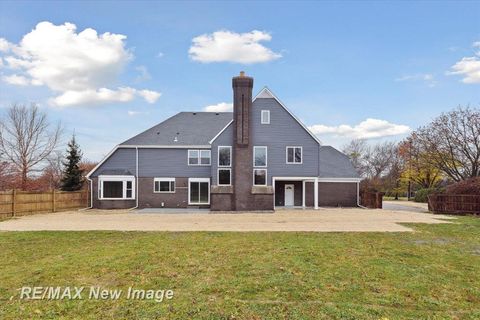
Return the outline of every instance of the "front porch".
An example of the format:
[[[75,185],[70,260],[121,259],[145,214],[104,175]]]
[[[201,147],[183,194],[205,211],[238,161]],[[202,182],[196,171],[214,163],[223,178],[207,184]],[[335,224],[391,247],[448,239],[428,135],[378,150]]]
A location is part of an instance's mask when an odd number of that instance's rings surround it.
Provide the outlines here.
[[[287,208],[291,209],[294,208],[299,208],[303,209],[310,208],[318,209],[318,177],[272,177],[272,184],[274,187],[274,209]]]

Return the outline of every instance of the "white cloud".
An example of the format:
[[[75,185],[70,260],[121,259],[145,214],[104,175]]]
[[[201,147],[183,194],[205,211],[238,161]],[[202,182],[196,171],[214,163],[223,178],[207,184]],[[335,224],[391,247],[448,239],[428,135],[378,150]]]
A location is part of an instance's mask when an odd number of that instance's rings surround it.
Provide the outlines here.
[[[404,81],[422,81],[426,83],[429,87],[434,87],[437,83],[434,76],[431,74],[423,74],[419,73],[421,74],[405,75],[403,76],[395,79],[395,81],[403,82]]]
[[[89,28],[77,33],[75,24],[67,23],[60,25],[55,25],[49,22],[39,22],[33,31],[24,36],[18,45],[7,44],[13,54],[4,58],[9,68],[18,70],[23,72],[22,76],[28,79],[29,83],[36,85],[45,85],[59,95],[50,100],[57,106],[68,106],[130,101],[135,95],[144,97],[137,89],[123,87],[111,88],[117,81],[125,66],[133,57],[131,53],[125,46],[126,35],[108,33],[98,34],[96,30]]]
[[[164,53],[163,52],[159,52],[157,55],[157,58],[160,58],[164,57]]]
[[[106,88],[81,90],[83,91],[73,90],[66,91],[62,94],[50,100],[50,103],[55,106],[61,107],[65,107],[81,105],[94,105],[109,102],[127,102],[133,100],[136,93],[135,89],[128,87],[113,90]]]
[[[14,74],[7,76],[3,76],[2,79],[5,82],[12,85],[26,86],[30,84],[30,80],[23,76],[15,74]]]
[[[134,111],[130,110],[126,112],[128,113],[127,114],[130,116],[134,116],[142,114],[149,114],[146,112]]]
[[[149,90],[141,90],[137,92],[138,94],[139,95],[145,99],[148,103],[155,103],[161,95],[161,93]]]
[[[462,75],[463,77],[462,82],[470,84],[475,83],[480,83],[480,40],[472,44],[473,48],[478,48],[476,52],[475,51],[475,56],[469,57],[464,57],[454,65],[451,67],[451,71],[447,72],[447,75]]]
[[[139,72],[139,74],[136,78],[135,81],[138,82],[149,80],[151,79],[151,76],[148,70],[145,66],[138,66],[134,69]]]
[[[367,119],[354,126],[346,125],[333,126],[319,125],[315,125],[308,127],[312,132],[318,135],[323,134],[327,134],[355,139],[363,139],[376,138],[399,135],[408,133],[411,129],[405,125],[400,125],[391,123],[385,120],[367,118]]]
[[[205,107],[204,110],[204,111],[211,112],[231,112],[233,109],[233,103],[228,103],[222,102],[215,105],[210,105]]]
[[[241,34],[225,30],[217,31],[211,34],[203,34],[192,39],[193,43],[189,50],[189,55],[192,60],[205,63],[218,62],[230,62],[248,64],[271,61],[280,58],[281,54],[273,52],[272,50],[259,43],[263,41],[270,41],[272,36],[268,33],[263,31],[254,30],[250,32]]]
[[[12,46],[13,45],[6,40],[7,39],[1,38],[0,39],[0,52],[6,52],[10,50]]]

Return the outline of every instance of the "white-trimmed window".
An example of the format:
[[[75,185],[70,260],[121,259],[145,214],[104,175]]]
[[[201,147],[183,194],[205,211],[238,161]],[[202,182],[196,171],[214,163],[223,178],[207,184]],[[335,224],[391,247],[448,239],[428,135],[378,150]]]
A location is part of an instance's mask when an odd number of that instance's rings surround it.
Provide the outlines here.
[[[231,185],[231,174],[232,152],[232,146],[218,146],[218,159],[217,180],[217,185]]]
[[[261,110],[261,124],[270,124],[270,110]]]
[[[112,176],[100,175],[98,181],[98,198],[101,200],[131,200],[135,199],[135,176]]]
[[[227,185],[227,186],[231,185],[231,169],[229,168],[219,168],[218,170],[217,179],[218,185]]]
[[[302,164],[303,162],[303,148],[300,146],[287,146],[286,149],[286,163],[289,164]]]
[[[254,146],[253,153],[253,166],[256,167],[267,167],[267,147],[265,146]]]
[[[154,178],[154,193],[174,193],[175,191],[175,178]]]
[[[218,146],[218,166],[221,167],[230,167],[231,165],[232,146]]]
[[[211,163],[211,151],[209,150],[188,150],[188,165],[210,165]]]
[[[267,185],[267,170],[265,169],[254,169],[253,172],[253,184],[257,186],[263,186]]]

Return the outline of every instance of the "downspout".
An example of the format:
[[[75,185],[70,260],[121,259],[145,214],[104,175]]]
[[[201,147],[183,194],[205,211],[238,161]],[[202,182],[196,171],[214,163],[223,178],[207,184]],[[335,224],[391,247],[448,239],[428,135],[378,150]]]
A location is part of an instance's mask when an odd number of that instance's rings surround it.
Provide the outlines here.
[[[85,210],[92,209],[93,207],[93,182],[90,178],[86,177],[86,180],[88,180],[90,184],[90,206],[89,206],[85,208],[79,209],[79,211],[83,211]]]
[[[359,188],[360,190],[359,186],[359,183],[361,182],[357,182],[357,206],[364,209],[368,209],[368,208],[361,205],[360,203]]]
[[[136,203],[135,207],[129,209],[129,210],[133,210],[138,208],[139,204],[138,193],[138,147],[135,147],[136,151],[136,161],[135,178],[135,187]]]

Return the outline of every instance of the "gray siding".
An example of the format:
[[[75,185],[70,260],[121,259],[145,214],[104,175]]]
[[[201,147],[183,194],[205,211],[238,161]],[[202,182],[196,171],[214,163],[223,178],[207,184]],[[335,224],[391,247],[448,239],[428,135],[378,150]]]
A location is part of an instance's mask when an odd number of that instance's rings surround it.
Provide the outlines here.
[[[261,98],[254,101],[252,109],[251,128],[252,146],[268,146],[267,166],[268,184],[271,185],[272,177],[277,176],[309,176],[311,177],[318,176],[319,170],[319,144],[274,98]],[[286,146],[303,146],[303,164],[286,164]],[[270,110],[270,124],[261,124],[261,110]]]
[[[147,149],[141,148],[138,152],[139,177],[210,177],[211,171],[211,166],[188,166],[188,149],[169,149],[151,148]],[[133,148],[118,148],[91,176],[96,177],[106,170],[116,170],[121,169],[130,171],[132,175],[136,175],[136,150]]]
[[[232,154],[233,152],[233,124],[230,124],[224,132],[222,132],[212,144],[212,148],[211,152],[212,156],[212,165],[211,169],[212,185],[216,185],[217,183],[218,156],[218,146],[232,146]],[[233,153],[232,155],[232,164],[233,162]],[[233,174],[232,177],[233,179]]]
[[[135,161],[135,149],[119,148],[92,174],[92,177],[97,177],[102,174],[103,171],[108,170],[116,170],[120,169],[130,171],[131,175],[135,175],[136,164]]]
[[[210,177],[211,171],[211,166],[188,166],[188,149],[139,149],[139,177]]]

